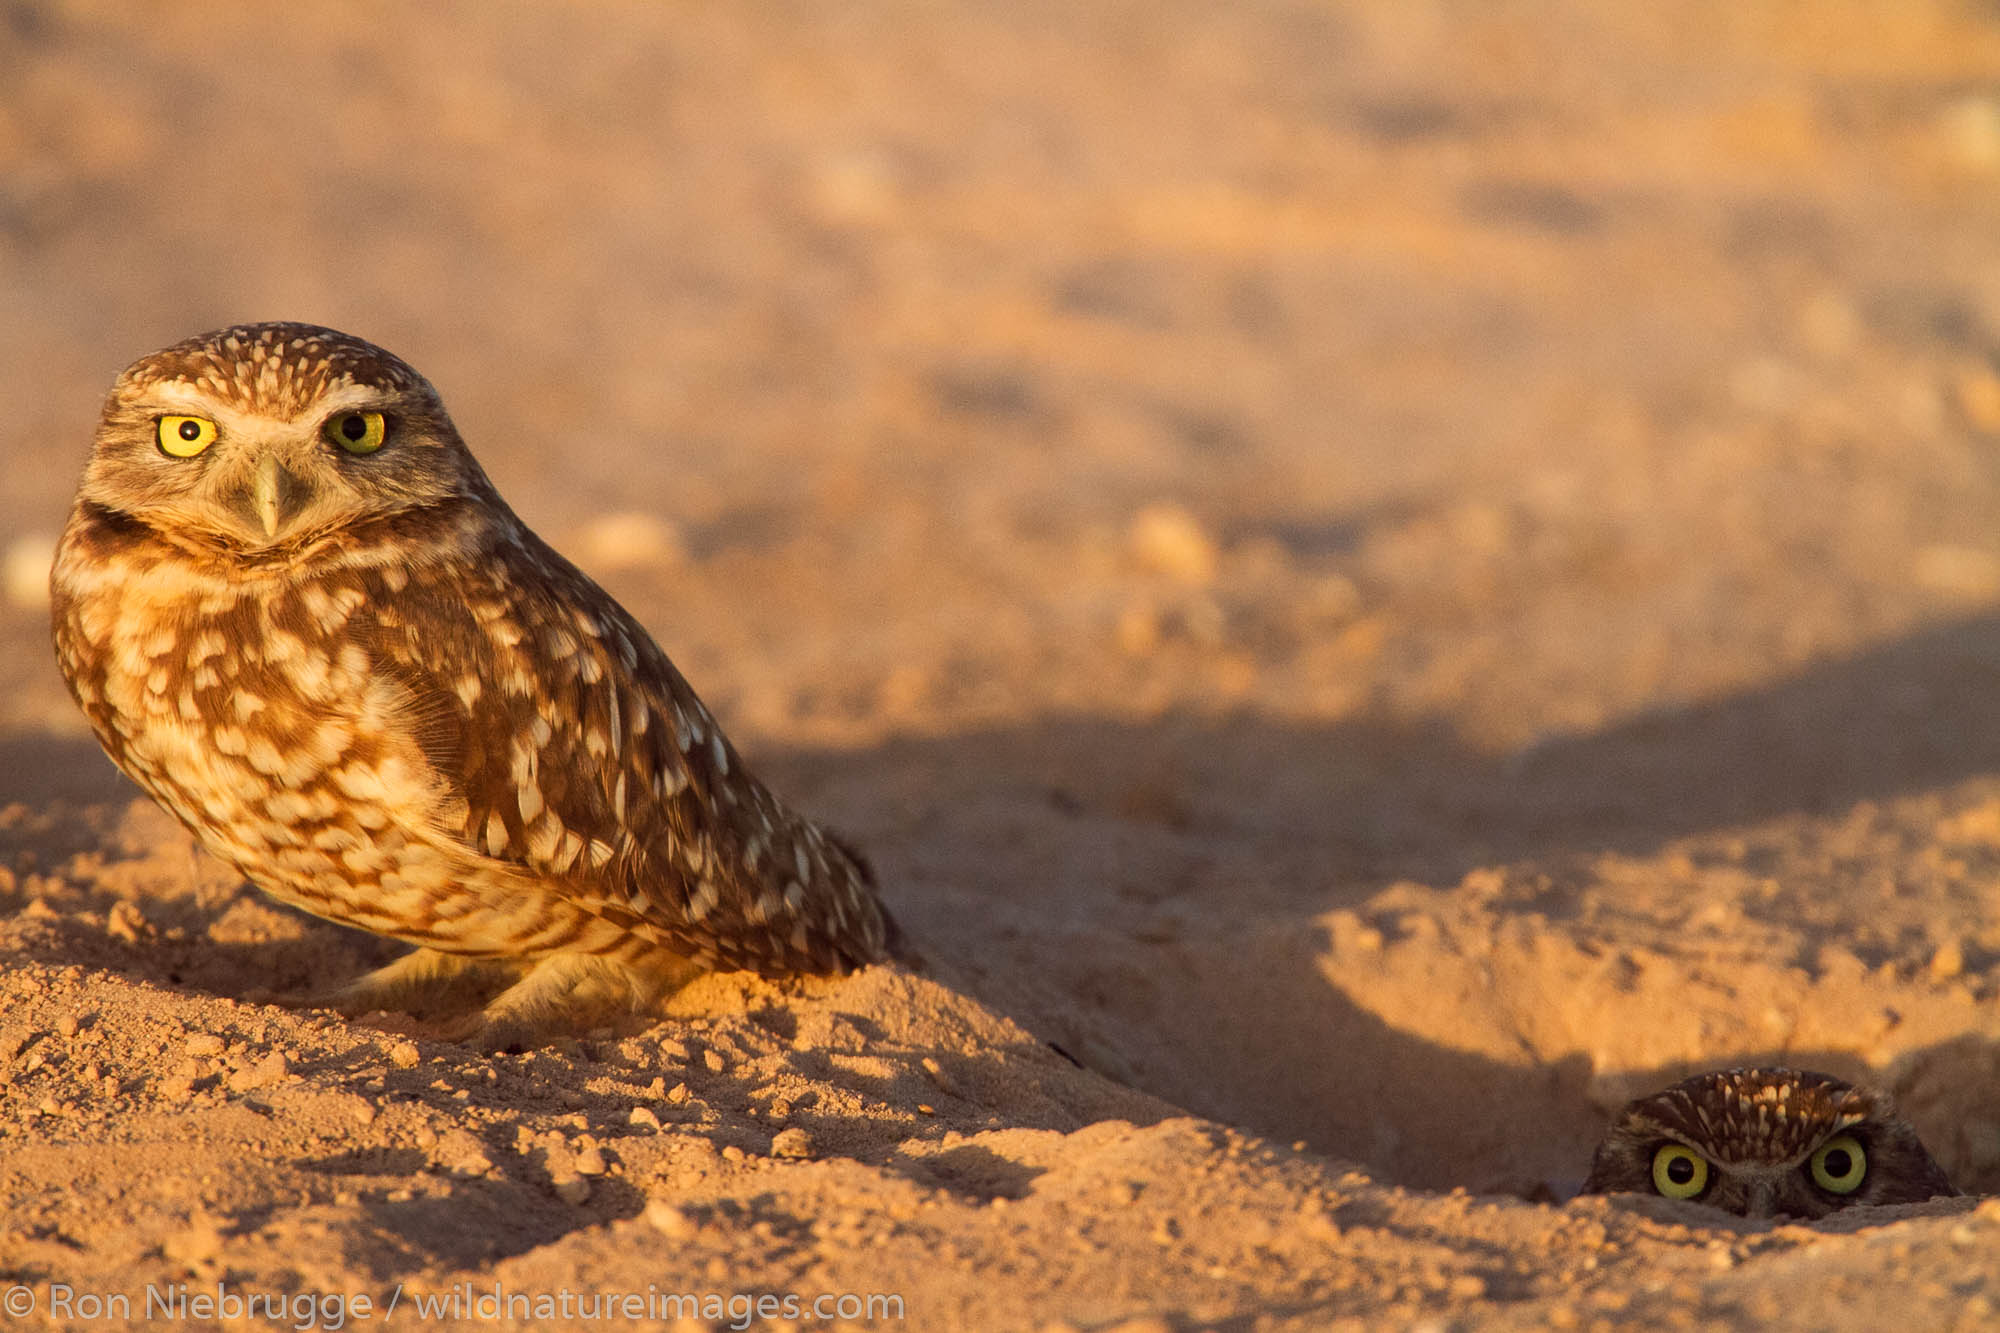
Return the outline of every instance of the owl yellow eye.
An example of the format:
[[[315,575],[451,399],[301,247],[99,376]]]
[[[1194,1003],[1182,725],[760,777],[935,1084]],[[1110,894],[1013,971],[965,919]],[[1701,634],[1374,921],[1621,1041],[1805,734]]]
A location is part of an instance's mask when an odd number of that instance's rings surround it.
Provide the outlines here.
[[[159,418],[157,429],[157,439],[160,449],[170,456],[183,459],[195,457],[211,445],[217,437],[217,427],[213,421],[195,416],[170,415]]]
[[[353,454],[370,454],[381,448],[385,441],[386,423],[384,415],[379,412],[344,412],[329,418],[322,430],[327,439]]]
[[[1866,1152],[1853,1135],[1841,1134],[1830,1140],[1815,1151],[1810,1160],[1811,1175],[1817,1185],[1828,1192],[1843,1195],[1854,1192],[1864,1182],[1867,1167]]]
[[[1669,1144],[1660,1148],[1654,1156],[1652,1174],[1654,1184],[1660,1194],[1671,1198],[1690,1199],[1702,1193],[1708,1182],[1709,1166],[1705,1159],[1683,1145]]]

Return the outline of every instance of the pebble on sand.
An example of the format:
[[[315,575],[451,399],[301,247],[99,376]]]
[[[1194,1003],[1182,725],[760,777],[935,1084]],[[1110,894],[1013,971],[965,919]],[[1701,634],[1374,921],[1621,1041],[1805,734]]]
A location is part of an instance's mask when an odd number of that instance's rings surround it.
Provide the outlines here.
[[[9,604],[21,609],[37,609],[48,605],[50,572],[57,539],[48,533],[34,532],[15,538],[0,556],[0,581]]]
[[[636,510],[600,514],[587,521],[577,532],[572,543],[572,552],[580,564],[589,569],[606,571],[652,568],[672,568],[686,559],[685,545],[677,527],[663,518]]]
[[[1218,562],[1217,544],[1193,515],[1177,504],[1160,503],[1147,506],[1134,516],[1127,530],[1127,547],[1135,563],[1149,572],[1167,575],[1189,584],[1205,584],[1214,578]]]

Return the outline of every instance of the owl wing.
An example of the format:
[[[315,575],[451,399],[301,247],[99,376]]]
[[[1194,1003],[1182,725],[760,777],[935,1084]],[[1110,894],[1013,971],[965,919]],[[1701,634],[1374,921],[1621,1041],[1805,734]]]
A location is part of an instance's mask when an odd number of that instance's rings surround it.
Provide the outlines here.
[[[748,771],[698,698],[645,630],[602,589],[523,528],[514,529],[471,562],[376,567],[367,572],[367,608],[352,623],[380,670],[403,688],[418,743],[447,792],[441,830],[483,857],[526,869],[584,908],[659,941],[707,966],[779,974],[844,971],[883,957],[893,931],[864,862],[832,836],[787,809]]]

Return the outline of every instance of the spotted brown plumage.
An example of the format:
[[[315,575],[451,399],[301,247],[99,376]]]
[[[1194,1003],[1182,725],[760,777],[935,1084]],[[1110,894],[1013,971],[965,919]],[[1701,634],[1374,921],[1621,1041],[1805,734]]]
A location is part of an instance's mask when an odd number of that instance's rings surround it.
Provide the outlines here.
[[[1888,1094],[1807,1070],[1746,1068],[1701,1074],[1629,1103],[1616,1117],[1596,1151],[1583,1193],[1656,1193],[1690,1200],[1747,1216],[1811,1218],[1858,1204],[1908,1203],[1958,1193],[1909,1124],[1899,1117]]]
[[[487,1027],[512,1037],[564,1007],[565,998],[617,987],[645,996],[700,970],[747,969],[770,975],[840,972],[884,958],[893,929],[858,854],[784,806],[750,773],[685,680],[636,620],[511,513],[462,442],[431,385],[390,353],[344,334],[300,324],[235,326],[188,340],[138,361],[114,385],[52,575],[56,650],[72,691],[113,760],[219,855],[265,891],[306,911],[420,945],[421,952],[350,986],[335,998],[349,1010],[396,1002],[483,959],[515,983],[486,1008]]]

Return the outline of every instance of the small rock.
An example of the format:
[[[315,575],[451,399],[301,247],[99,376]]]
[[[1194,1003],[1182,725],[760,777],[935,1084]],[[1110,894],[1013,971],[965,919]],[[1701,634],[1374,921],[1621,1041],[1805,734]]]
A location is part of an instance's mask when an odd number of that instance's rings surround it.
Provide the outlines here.
[[[135,945],[154,938],[156,932],[141,910],[132,902],[121,900],[113,905],[107,914],[106,933],[124,943]]]
[[[573,1160],[574,1170],[579,1174],[587,1176],[601,1176],[607,1172],[608,1165],[600,1150],[594,1146],[588,1146],[575,1153]]]
[[[941,1091],[955,1096],[959,1095],[959,1089],[934,1057],[926,1056],[921,1059],[921,1067],[928,1077]]]
[[[588,521],[576,535],[574,547],[578,561],[586,567],[605,571],[644,568],[671,568],[686,561],[685,545],[677,527],[654,514],[632,511],[601,514]]]
[[[664,1200],[656,1199],[648,1202],[644,1215],[648,1223],[661,1233],[674,1240],[687,1240],[694,1236],[698,1229],[696,1223],[679,1207]]]
[[[289,1072],[288,1061],[282,1051],[273,1051],[255,1065],[238,1071],[229,1080],[230,1090],[240,1093],[266,1087],[285,1078]]]
[[[726,1068],[726,1063],[721,1055],[715,1050],[711,1048],[704,1051],[703,1056],[703,1064],[712,1072],[722,1073]]]
[[[666,1095],[666,1100],[671,1104],[678,1105],[686,1103],[691,1095],[685,1083],[677,1083]]]
[[[851,149],[817,159],[809,179],[809,198],[823,217],[830,223],[861,226],[883,223],[894,219],[903,199],[902,173],[896,161],[877,148]]]
[[[1930,959],[1929,970],[1935,980],[1948,980],[1960,976],[1964,970],[1964,959],[1962,943],[1957,939],[1952,937],[1939,946]]]
[[[18,608],[33,610],[48,605],[51,571],[57,539],[51,535],[37,532],[20,536],[8,545],[0,562],[0,582],[4,587],[7,601]]]
[[[1115,637],[1120,649],[1130,656],[1144,656],[1153,652],[1160,646],[1163,636],[1159,615],[1150,606],[1134,604],[1121,611],[1116,622]]]
[[[206,1263],[218,1257],[223,1247],[224,1237],[215,1221],[197,1213],[187,1228],[167,1238],[161,1246],[166,1257],[190,1266]]]
[[[464,1176],[481,1176],[492,1170],[493,1164],[482,1143],[467,1130],[453,1129],[440,1136],[432,1155],[434,1160],[453,1174]]]
[[[1128,528],[1127,545],[1133,559],[1143,569],[1195,584],[1207,583],[1214,578],[1218,562],[1217,546],[1195,517],[1178,505],[1162,503],[1149,506],[1135,515]]]
[[[552,1181],[552,1188],[556,1195],[565,1202],[574,1206],[580,1205],[588,1200],[591,1190],[589,1182],[580,1176],[568,1176]]]
[[[635,1126],[649,1127],[656,1130],[660,1128],[660,1122],[657,1115],[650,1108],[642,1106],[636,1106],[631,1109],[628,1117],[629,1123]]]
[[[2000,103],[1989,97],[1971,95],[1958,101],[1943,111],[1938,119],[1938,129],[1945,149],[1962,168],[1974,171],[1989,171],[2000,167]]]
[[[804,1159],[814,1156],[815,1145],[811,1135],[803,1128],[791,1127],[780,1131],[772,1139],[770,1150],[771,1156]]]
[[[1960,377],[1956,385],[1958,404],[1969,424],[1985,433],[2000,433],[2000,376],[1984,367],[1966,372]]]
[[[739,1163],[745,1160],[746,1155],[740,1147],[732,1144],[723,1147],[720,1152],[720,1156],[725,1160],[735,1163]]]
[[[213,1057],[221,1054],[225,1048],[225,1042],[218,1036],[211,1033],[198,1033],[189,1037],[183,1047],[187,1054],[196,1057]]]
[[[79,1022],[73,1014],[65,1014],[56,1021],[55,1028],[57,1035],[65,1039],[73,1038],[79,1030]]]
[[[1932,544],[1917,550],[1911,566],[1912,579],[1922,588],[1968,602],[1984,602],[2000,591],[2000,558],[1977,548],[1947,544]],[[1994,428],[2000,431],[2000,422]]]

